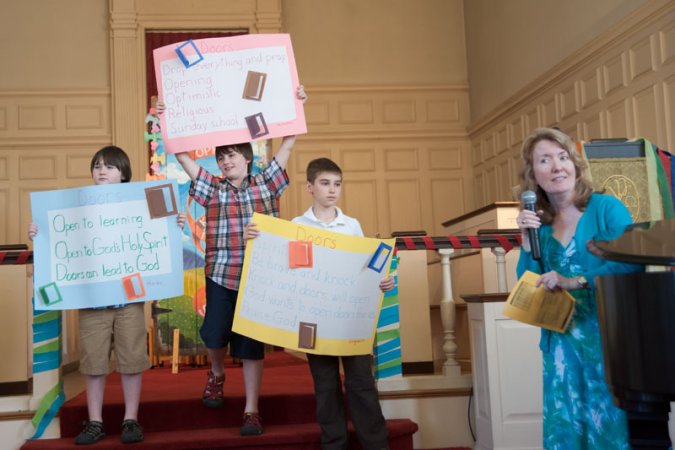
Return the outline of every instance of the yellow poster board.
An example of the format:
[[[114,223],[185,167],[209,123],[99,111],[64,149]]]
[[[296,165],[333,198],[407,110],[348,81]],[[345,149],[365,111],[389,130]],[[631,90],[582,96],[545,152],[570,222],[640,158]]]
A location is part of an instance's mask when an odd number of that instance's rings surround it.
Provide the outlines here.
[[[252,219],[260,231],[260,236],[248,241],[232,331],[266,343],[303,352],[330,355],[359,355],[372,353],[374,336],[383,295],[378,283],[388,275],[396,239],[386,240],[356,237],[299,224],[256,213]],[[304,242],[312,242],[309,248]]]

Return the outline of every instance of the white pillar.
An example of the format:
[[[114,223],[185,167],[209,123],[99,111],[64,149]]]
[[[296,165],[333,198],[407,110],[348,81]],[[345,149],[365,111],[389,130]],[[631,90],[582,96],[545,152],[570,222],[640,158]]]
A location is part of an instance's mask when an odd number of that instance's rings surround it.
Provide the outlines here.
[[[506,264],[505,257],[506,251],[501,247],[494,247],[490,249],[496,258],[497,273],[498,287],[498,292],[502,293],[508,291],[507,287],[506,274]]]
[[[456,319],[455,304],[452,293],[450,262],[450,256],[454,253],[454,249],[438,249],[441,260],[442,284],[442,298],[440,304],[440,310],[444,336],[444,341],[443,348],[446,358],[443,368],[443,374],[446,376],[457,376],[461,375],[460,367],[455,358],[457,347],[455,340],[455,323]]]

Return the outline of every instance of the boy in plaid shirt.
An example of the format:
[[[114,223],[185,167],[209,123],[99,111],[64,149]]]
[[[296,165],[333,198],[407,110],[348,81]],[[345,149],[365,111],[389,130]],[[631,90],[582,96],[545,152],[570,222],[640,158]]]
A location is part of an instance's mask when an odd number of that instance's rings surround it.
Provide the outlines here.
[[[216,146],[216,160],[224,178],[217,178],[203,169],[186,152],[174,155],[192,180],[190,195],[206,209],[206,252],[205,265],[206,287],[206,313],[200,334],[207,348],[211,366],[202,399],[205,406],[215,408],[223,406],[224,360],[229,342],[232,357],[242,359],[246,396],[246,403],[240,435],[258,435],[263,433],[262,421],[258,409],[258,400],[263,368],[264,346],[261,342],[231,332],[245,249],[243,230],[254,212],[279,216],[279,197],[289,184],[285,168],[297,136],[286,136],[270,165],[261,173],[254,176],[249,175],[254,155],[250,143]],[[297,95],[304,103],[307,98],[303,86],[298,86]]]

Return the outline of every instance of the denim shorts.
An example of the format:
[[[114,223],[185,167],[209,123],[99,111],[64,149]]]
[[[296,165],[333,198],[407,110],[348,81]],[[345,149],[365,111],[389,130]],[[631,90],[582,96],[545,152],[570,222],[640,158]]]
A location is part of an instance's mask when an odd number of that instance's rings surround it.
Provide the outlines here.
[[[232,328],[238,291],[229,289],[216,283],[207,276],[206,281],[206,310],[203,324],[200,329],[200,335],[206,347],[210,349],[219,349],[230,345],[230,355],[235,358],[250,360],[260,360],[264,358],[264,344],[248,337],[232,332]]]

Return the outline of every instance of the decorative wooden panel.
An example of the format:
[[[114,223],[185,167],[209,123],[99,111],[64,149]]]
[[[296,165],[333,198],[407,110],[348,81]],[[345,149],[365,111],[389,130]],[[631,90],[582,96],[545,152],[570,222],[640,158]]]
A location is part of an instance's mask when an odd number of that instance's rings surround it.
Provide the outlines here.
[[[451,170],[453,169],[462,170],[462,148],[458,146],[456,147],[428,148],[430,171],[440,170]],[[442,221],[448,220],[447,218]]]
[[[629,131],[627,105],[627,101],[623,100],[607,107],[608,129],[609,137],[631,137],[631,133]]]
[[[0,188],[0,210],[3,214],[0,214],[0,242],[5,243],[12,242],[9,238],[9,233],[10,219],[11,215],[9,214],[10,208],[9,199],[11,195],[9,188]],[[19,242],[15,240],[14,243]]]
[[[2,106],[0,106],[0,131],[4,131],[7,130],[7,108]]]
[[[630,80],[633,81],[639,77],[653,70],[654,66],[652,55],[651,36],[649,36],[633,45],[628,52],[628,56]]]
[[[508,146],[512,148],[521,145],[524,139],[524,126],[523,124],[525,120],[523,116],[519,116],[510,121],[508,128],[509,132],[509,137]]]
[[[401,171],[416,171],[420,169],[419,160],[419,150],[415,148],[384,148],[384,168],[386,172]]]
[[[563,120],[574,115],[578,111],[577,104],[577,97],[576,93],[575,84],[571,84],[561,92],[560,96],[561,100],[561,108],[560,119]]]
[[[558,111],[556,97],[557,96],[553,95],[542,103],[542,115],[543,117],[541,122],[543,126],[550,126],[558,122]]]
[[[604,84],[605,89],[604,94],[608,95],[617,90],[625,86],[624,73],[623,54],[619,54],[608,60],[606,64],[603,66]]]
[[[378,210],[379,206],[377,191],[377,184],[374,180],[368,181],[361,181],[346,179],[342,189],[342,193],[343,199],[342,203],[346,214],[358,219],[366,236],[374,236],[381,232],[378,217]]]
[[[388,124],[414,123],[416,119],[416,110],[414,102],[411,100],[407,100],[403,101],[387,101],[383,102],[383,123]]]
[[[587,118],[581,120],[582,132],[582,139],[585,140],[597,139],[605,137],[602,127],[600,115],[596,113],[597,114],[589,114]]]
[[[636,130],[639,130],[639,136],[658,144],[666,136],[659,136],[657,126],[658,122],[657,113],[657,109],[656,86],[651,86],[633,95],[632,102],[633,122]]]
[[[338,163],[343,171],[352,172],[372,172],[376,170],[374,149],[369,148],[358,149],[342,150],[340,152],[340,160]]]
[[[663,84],[664,98],[665,122],[670,125],[666,129],[667,135],[666,142],[666,148],[670,149],[672,153],[675,152],[675,79],[675,75],[665,80]]]
[[[670,23],[662,29],[658,34],[659,61],[662,66],[673,64],[675,61],[675,23]]]
[[[352,102],[348,102],[339,102],[339,122],[343,124],[369,124],[373,122],[374,115],[373,114],[373,105],[371,101]]]
[[[466,209],[464,202],[463,182],[461,178],[440,178],[431,180],[431,200],[433,220],[433,224],[437,224],[435,229],[431,230],[427,230],[430,234],[437,235],[442,235],[444,230],[441,224],[451,218],[461,216]]]
[[[580,79],[580,108],[587,108],[600,101],[600,82],[597,70],[592,70],[588,75]]]
[[[46,156],[19,156],[19,178],[23,180],[55,179],[57,178],[56,167],[56,158],[54,155]]]
[[[421,198],[420,193],[420,180],[416,178],[410,178],[412,179],[390,180],[385,181],[386,196],[387,198],[386,209],[390,225],[390,232],[397,231],[425,229],[422,219],[422,209],[420,203]]]

